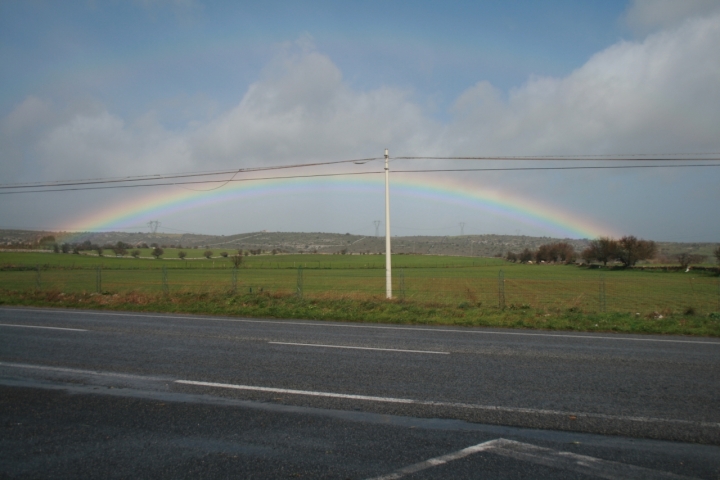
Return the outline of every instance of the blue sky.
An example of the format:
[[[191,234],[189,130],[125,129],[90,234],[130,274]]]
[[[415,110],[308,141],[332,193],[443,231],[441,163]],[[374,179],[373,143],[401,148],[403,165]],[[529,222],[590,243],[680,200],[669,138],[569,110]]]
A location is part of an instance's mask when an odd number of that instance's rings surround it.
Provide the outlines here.
[[[319,1],[216,2],[196,0],[121,0],[61,2],[34,0],[0,2],[0,174],[2,183],[233,168],[291,162],[376,156],[387,146],[395,155],[511,155],[720,152],[720,80],[719,76],[720,4],[713,0],[541,1],[430,2],[426,1],[341,2]],[[711,219],[720,198],[720,168],[682,171],[509,174],[447,177],[547,206],[607,228],[607,233],[632,234],[661,240],[720,241],[720,226]],[[370,233],[383,205],[320,192],[302,197],[259,202],[254,213],[230,225],[218,211],[233,204],[172,214],[158,220],[181,231],[231,233],[263,229]],[[144,193],[127,191],[7,196],[0,206],[0,227],[63,228]],[[438,233],[444,223],[452,234],[458,221],[466,222],[466,233],[552,234],[540,227],[497,217],[491,222],[476,210],[398,198],[396,215],[419,232]],[[287,204],[316,213],[302,220],[283,213]]]
[[[2,110],[7,114],[24,95],[55,95],[89,97],[105,102],[112,110],[134,115],[176,96],[204,95],[217,101],[236,103],[282,44],[309,36],[318,50],[330,56],[353,87],[365,90],[390,85],[412,90],[420,101],[436,105],[438,116],[457,95],[481,78],[505,90],[520,85],[531,75],[564,76],[583,63],[590,55],[631,34],[619,19],[627,6],[623,1],[479,2],[328,2],[136,2],[122,2],[3,2],[2,7],[2,58],[14,68],[3,68]]]

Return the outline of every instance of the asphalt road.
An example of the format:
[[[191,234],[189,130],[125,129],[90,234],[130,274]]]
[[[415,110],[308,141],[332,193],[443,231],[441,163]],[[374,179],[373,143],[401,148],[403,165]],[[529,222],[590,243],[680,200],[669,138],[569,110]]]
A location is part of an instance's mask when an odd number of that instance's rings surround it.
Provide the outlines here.
[[[670,475],[720,479],[720,341],[700,338],[588,334],[225,318],[103,312],[0,308],[0,475],[11,477],[57,476],[303,478],[677,478]]]

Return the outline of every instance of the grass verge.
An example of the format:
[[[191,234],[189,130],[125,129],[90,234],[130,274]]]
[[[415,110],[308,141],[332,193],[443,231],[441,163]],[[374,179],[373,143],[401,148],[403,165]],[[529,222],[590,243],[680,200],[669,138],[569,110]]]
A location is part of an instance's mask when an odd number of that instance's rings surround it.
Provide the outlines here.
[[[179,292],[168,294],[133,291],[113,294],[81,293],[63,293],[59,291],[19,291],[0,288],[0,305],[91,309],[142,312],[176,313],[267,318],[301,319],[423,325],[472,326],[575,331],[686,335],[720,337],[720,313],[716,312],[709,315],[698,315],[691,311],[679,313],[667,312],[662,313],[654,312],[642,315],[638,313],[587,313],[576,308],[566,309],[538,309],[525,305],[513,306],[503,309],[464,302],[454,305],[415,301],[389,300],[379,297],[366,296],[360,297],[331,295],[302,299],[292,295],[277,293],[234,294],[219,292]]]

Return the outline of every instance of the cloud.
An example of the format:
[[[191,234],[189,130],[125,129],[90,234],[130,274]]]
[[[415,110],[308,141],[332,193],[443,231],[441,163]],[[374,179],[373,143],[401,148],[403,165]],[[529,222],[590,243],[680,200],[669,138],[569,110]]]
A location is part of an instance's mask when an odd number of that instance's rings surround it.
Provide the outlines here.
[[[411,92],[388,87],[363,92],[351,89],[343,80],[342,74],[332,60],[303,44],[301,48],[283,52],[265,70],[260,80],[252,84],[238,105],[197,132],[193,140],[196,157],[208,158],[220,163],[243,158],[253,162],[347,157],[381,155],[383,147],[391,145],[401,151],[413,151],[427,147],[434,122],[428,119],[420,107],[411,101]]]
[[[651,152],[691,152],[720,150],[720,139],[717,134],[720,122],[720,57],[716,52],[720,41],[720,15],[688,20],[679,27],[650,35],[641,42],[620,42],[590,58],[585,65],[563,78],[533,77],[521,86],[505,94],[486,82],[481,82],[464,92],[457,100],[453,108],[455,120],[449,127],[445,140],[446,149],[461,153],[483,152],[505,154],[569,154]]]
[[[147,174],[168,171],[184,170],[192,166],[186,140],[181,136],[166,130],[149,114],[128,125],[121,118],[106,111],[102,110],[94,113],[78,113],[68,121],[55,126],[46,133],[37,145],[37,153],[43,160],[45,177],[50,178],[86,177]]]
[[[720,43],[720,14],[689,19],[678,26],[649,35],[643,41],[622,41],[595,55],[570,75],[561,78],[533,77],[520,87],[505,93],[484,80],[467,89],[454,103],[451,120],[443,124],[431,117],[416,100],[411,90],[388,87],[360,91],[350,86],[335,63],[314,48],[309,38],[282,48],[237,104],[209,118],[189,119],[182,127],[170,129],[157,120],[163,116],[152,111],[136,119],[125,119],[99,105],[76,105],[62,111],[42,99],[29,97],[0,122],[3,180],[79,178],[204,170],[301,161],[332,160],[381,155],[384,148],[391,148],[391,155],[564,154],[643,153],[720,151],[720,88],[720,58],[715,51]],[[533,193],[548,199],[572,186],[533,185]],[[530,183],[534,177],[512,177],[513,188]]]
[[[633,0],[625,14],[624,21],[631,29],[640,34],[646,34],[654,30],[676,26],[688,18],[711,15],[720,11],[720,3],[716,0]]]

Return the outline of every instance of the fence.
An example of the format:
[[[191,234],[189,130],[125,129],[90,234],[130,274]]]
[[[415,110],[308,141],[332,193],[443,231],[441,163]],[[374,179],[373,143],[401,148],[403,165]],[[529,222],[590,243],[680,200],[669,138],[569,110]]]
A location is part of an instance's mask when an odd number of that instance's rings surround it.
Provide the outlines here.
[[[437,268],[399,268],[394,270],[393,289],[395,297],[405,301],[503,308],[572,309],[589,312],[635,312],[645,314],[655,311],[659,314],[692,310],[698,313],[720,312],[720,277],[710,272],[668,273],[613,270],[602,272],[572,267],[541,266],[518,269],[509,266],[501,269],[495,267]],[[68,293],[92,292],[113,293],[140,291],[152,293],[202,292],[221,291],[229,294],[278,293],[309,299],[329,296],[363,298],[385,296],[385,271],[379,268],[280,268],[174,269],[166,268],[149,270],[131,269],[38,269],[15,271],[0,271],[0,288],[15,290],[53,290]]]

